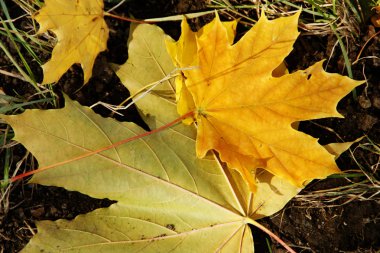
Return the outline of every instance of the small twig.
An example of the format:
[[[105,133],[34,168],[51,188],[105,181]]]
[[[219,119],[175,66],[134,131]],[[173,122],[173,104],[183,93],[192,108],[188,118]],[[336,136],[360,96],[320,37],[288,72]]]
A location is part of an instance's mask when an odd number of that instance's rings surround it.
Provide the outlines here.
[[[113,7],[106,12],[109,13],[113,11],[123,4],[123,3],[127,1],[125,0],[123,0],[121,1]]]
[[[271,237],[276,241],[279,243],[287,250],[291,253],[297,253],[294,250],[281,239],[276,235],[264,226],[259,223],[256,221],[252,219],[249,219],[249,223],[253,225],[261,230],[267,234]]]
[[[27,82],[27,81],[22,75],[18,74],[3,70],[0,69],[0,74],[1,74],[15,78],[19,79],[23,81]]]
[[[147,21],[134,19],[132,18],[124,17],[112,14],[108,12],[104,12],[104,16],[109,16],[109,17],[121,20],[135,23],[146,24],[152,24],[156,22],[154,22]]]
[[[24,220],[23,223],[24,221],[24,223],[28,229],[32,234],[34,237],[36,234],[36,233],[30,225]]]
[[[118,105],[113,105],[100,101],[99,101],[89,107],[93,108],[98,105],[101,105],[113,112],[121,116],[123,116],[124,115],[117,111],[121,110],[125,110],[127,109],[145,96],[160,84],[164,83],[164,82],[169,80],[181,74],[175,72],[186,70],[189,70],[197,68],[196,66],[192,66],[190,67],[176,68],[163,78],[160,80],[149,84],[143,87],[134,94],[125,99],[123,102]],[[125,106],[123,105],[132,99],[135,99],[126,105]]]
[[[369,42],[375,37],[380,34],[380,31],[378,31],[369,38],[362,47],[357,56],[355,60],[352,64],[353,65],[357,63],[360,59],[360,57],[364,49]]]

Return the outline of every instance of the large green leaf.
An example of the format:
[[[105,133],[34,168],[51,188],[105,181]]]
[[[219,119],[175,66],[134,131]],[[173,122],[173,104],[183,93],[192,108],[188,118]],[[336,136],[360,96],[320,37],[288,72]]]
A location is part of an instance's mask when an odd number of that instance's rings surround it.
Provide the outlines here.
[[[37,252],[41,249],[48,250],[71,250],[75,252],[126,252],[144,249],[144,252],[164,252],[175,249],[179,252],[212,252],[219,248],[242,248],[242,252],[249,252],[252,247],[250,233],[241,207],[222,169],[214,160],[200,160],[195,157],[194,141],[172,128],[162,132],[75,162],[63,165],[35,175],[31,182],[46,185],[62,186],[69,190],[76,190],[96,198],[107,198],[119,201],[109,208],[101,209],[79,217],[73,221],[42,222],[38,223],[38,234],[25,249],[25,252]],[[37,158],[41,166],[47,165],[66,160],[143,132],[140,128],[131,123],[120,123],[112,119],[105,119],[90,110],[66,98],[66,105],[64,109],[44,111],[38,110],[29,110],[21,115],[4,117],[7,122],[11,124],[16,133],[16,139],[25,145]],[[199,244],[202,238],[207,239],[207,243]],[[247,244],[241,245],[243,239]]]
[[[254,219],[271,214],[281,209],[286,202],[296,194],[297,189],[266,172],[259,177],[257,196],[253,197],[238,174],[230,174],[212,155],[207,159],[197,160],[195,153],[195,128],[187,126],[178,125],[158,133],[67,164],[61,165],[33,176],[31,182],[46,185],[61,186],[69,190],[75,190],[96,198],[108,198],[118,202],[107,208],[99,209],[87,214],[78,216],[74,220],[42,221],[37,223],[38,232],[22,252],[253,252],[253,241],[251,232],[247,224]],[[24,144],[38,159],[40,166],[44,166],[67,160],[144,132],[141,128],[132,123],[121,123],[111,119],[103,118],[87,108],[66,98],[65,108],[57,110],[29,110],[18,116],[2,116],[15,130],[16,140]],[[118,73],[129,73],[127,86],[131,91],[139,89],[153,80],[158,81],[171,70],[161,67],[166,64],[166,51],[161,50],[160,57],[151,52],[149,58],[144,55],[147,51],[155,52],[165,45],[160,45],[155,48],[152,42],[163,43],[163,32],[154,26],[142,25],[133,30],[128,63],[122,67]],[[175,105],[171,99],[173,92],[169,84],[163,84],[137,103],[144,113],[151,115],[146,117],[151,127],[167,123],[177,118]],[[144,72],[149,74],[144,75],[147,79],[139,76]],[[151,43],[141,43],[141,39]],[[129,68],[143,69],[137,71]]]

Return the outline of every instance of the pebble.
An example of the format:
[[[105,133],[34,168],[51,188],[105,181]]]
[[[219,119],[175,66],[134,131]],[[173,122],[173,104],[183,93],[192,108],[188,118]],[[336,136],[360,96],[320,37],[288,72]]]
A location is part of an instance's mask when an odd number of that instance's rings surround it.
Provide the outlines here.
[[[39,207],[35,209],[32,209],[31,211],[31,215],[35,218],[40,218],[44,216],[45,212],[45,208],[42,206],[43,207]]]
[[[64,210],[66,210],[68,207],[67,203],[62,203],[61,208]]]
[[[367,109],[371,107],[372,104],[371,103],[370,99],[367,97],[363,95],[361,95],[358,97],[358,101],[360,105],[363,109]]]
[[[380,109],[380,97],[377,97],[373,98],[373,99],[372,103],[375,108]]]
[[[56,217],[60,214],[58,214],[58,209],[54,207],[50,207],[50,212],[49,212],[51,217]]]
[[[367,131],[369,130],[378,122],[378,118],[375,117],[367,114],[365,115],[363,115],[359,121],[359,128],[362,130]]]

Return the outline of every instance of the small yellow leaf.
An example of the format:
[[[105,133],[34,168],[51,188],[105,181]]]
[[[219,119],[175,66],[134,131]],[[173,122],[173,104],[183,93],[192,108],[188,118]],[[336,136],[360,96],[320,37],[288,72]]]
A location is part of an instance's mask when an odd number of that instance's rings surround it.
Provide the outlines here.
[[[46,0],[44,7],[33,16],[40,25],[39,33],[43,33],[50,29],[57,37],[57,43],[52,52],[52,56],[50,60],[42,66],[44,74],[43,84],[57,82],[64,73],[75,63],[80,63],[83,69],[84,75],[84,83],[86,84],[90,78],[92,73],[92,69],[95,59],[99,52],[104,51],[107,47],[107,43],[109,30],[104,20],[103,5],[103,0],[67,0],[63,1],[53,0]]]
[[[316,139],[292,128],[293,122],[329,117],[341,117],[336,108],[338,101],[355,87],[362,83],[340,75],[324,72],[321,61],[305,70],[288,74],[283,62],[292,49],[293,44],[298,36],[297,28],[299,13],[292,16],[269,21],[263,14],[255,26],[244,35],[242,39],[233,45],[227,29],[217,17],[211,25],[195,36],[197,44],[197,68],[183,71],[185,85],[191,95],[195,108],[195,120],[198,127],[197,138],[197,156],[203,158],[209,150],[216,150],[229,167],[238,171],[249,185],[251,190],[255,191],[256,168],[263,168],[275,175],[285,179],[301,188],[305,182],[315,178],[322,178],[339,171],[332,155],[319,145]],[[179,66],[184,67],[183,61],[179,61]]]

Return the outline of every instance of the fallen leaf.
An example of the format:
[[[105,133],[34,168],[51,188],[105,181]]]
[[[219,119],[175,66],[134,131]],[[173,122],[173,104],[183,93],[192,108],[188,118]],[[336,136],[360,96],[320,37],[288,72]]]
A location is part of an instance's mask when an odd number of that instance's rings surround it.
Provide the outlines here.
[[[96,155],[37,174],[32,178],[31,182],[46,185],[62,186],[69,190],[79,191],[95,198],[107,198],[119,201],[108,208],[100,209],[86,215],[79,216],[75,221],[46,221],[38,223],[38,232],[23,252],[38,252],[42,249],[79,250],[83,252],[93,252],[101,248],[104,252],[127,252],[144,248],[144,252],[167,252],[176,248],[178,252],[212,252],[219,248],[243,248],[242,252],[250,252],[252,242],[251,233],[242,215],[243,211],[222,170],[214,161],[197,159],[195,155],[195,141],[173,129],[168,130],[115,148]],[[120,123],[112,119],[105,119],[90,110],[66,98],[65,109],[44,111],[40,110],[29,110],[21,115],[4,117],[11,124],[16,133],[16,139],[25,145],[36,157],[41,167],[69,159],[118,141],[145,132],[133,123]],[[207,243],[199,244],[201,238],[208,238]],[[241,246],[242,240],[247,242]]]
[[[52,56],[50,60],[42,66],[44,74],[43,84],[57,82],[64,73],[75,63],[80,63],[83,69],[84,75],[84,84],[86,84],[92,75],[92,69],[95,59],[99,52],[106,50],[109,30],[104,20],[103,9],[103,0],[68,0],[64,1],[54,0],[45,0],[45,5],[34,16],[40,27],[38,33],[43,33],[50,29],[57,37],[57,43],[52,52]]]
[[[61,165],[33,176],[31,183],[64,187],[69,190],[81,192],[95,198],[106,198],[119,201],[108,208],[99,209],[85,215],[80,215],[74,220],[42,221],[37,223],[38,232],[22,252],[35,252],[57,250],[69,250],[79,252],[128,252],[138,250],[145,252],[216,252],[252,252],[253,247],[252,234],[248,225],[256,215],[256,209],[271,213],[280,209],[262,209],[268,204],[279,205],[279,200],[271,201],[275,196],[265,190],[268,198],[253,209],[252,196],[248,191],[243,199],[240,195],[242,191],[236,191],[227,174],[216,160],[198,159],[195,154],[195,141],[176,129],[169,129],[162,132],[65,165]],[[121,123],[111,119],[105,119],[66,97],[65,108],[57,110],[28,110],[20,115],[3,117],[15,130],[16,140],[24,144],[36,157],[41,167],[67,160],[123,139],[143,133],[142,129],[131,123]],[[277,195],[281,201],[281,207],[298,192],[280,180],[277,186],[281,188]],[[288,190],[293,189],[291,195]]]
[[[301,70],[291,74],[277,73],[286,56],[291,52],[292,46],[298,35],[297,27],[299,13],[292,16],[269,21],[263,14],[259,20],[236,44],[232,44],[228,31],[218,18],[200,33],[195,33],[197,53],[186,58],[177,56],[183,54],[180,42],[175,49],[168,47],[174,61],[180,67],[186,67],[190,64],[196,64],[197,68],[182,71],[184,83],[191,96],[184,96],[179,99],[193,99],[186,104],[194,104],[195,120],[198,127],[197,140],[197,156],[202,159],[209,150],[215,150],[219,153],[221,160],[227,163],[229,167],[238,170],[254,192],[255,175],[257,168],[263,168],[276,175],[289,181],[299,187],[311,179],[322,178],[339,171],[333,156],[320,145],[316,139],[292,128],[291,124],[298,121],[330,117],[343,117],[336,110],[337,102],[355,87],[363,83],[337,74],[331,74],[324,71],[322,66],[323,62],[319,62],[305,70]],[[183,37],[192,32],[184,30]]]
[[[248,224],[253,220],[278,212],[299,190],[284,180],[265,172],[259,175],[258,191],[263,197],[254,196],[247,188],[239,174],[225,169],[215,158],[197,159],[195,152],[195,142],[196,130],[193,126],[186,126],[181,124],[161,132],[80,160],[53,168],[34,175],[31,182],[64,187],[69,190],[79,191],[95,198],[106,198],[118,201],[108,208],[99,209],[84,215],[80,215],[73,220],[43,221],[37,222],[37,233],[22,252],[51,252],[58,251],[91,252],[253,252],[253,243],[252,234]],[[65,108],[57,110],[27,110],[22,114],[14,116],[2,116],[14,129],[16,139],[35,155],[41,167],[69,159],[129,137],[141,134],[144,130],[132,123],[123,123],[97,115],[91,110],[65,97]],[[128,80],[127,86],[139,90],[147,84],[139,75],[140,71],[149,70],[151,75],[146,75],[148,80],[152,76],[162,79],[172,71],[162,68],[167,55],[159,59],[154,53],[148,58],[142,57],[155,43],[140,43],[148,38],[152,41],[163,41],[156,49],[164,48],[163,33],[158,27],[149,25],[140,25],[132,30],[132,38],[129,44],[129,62],[119,68],[118,75]],[[173,101],[174,93],[169,83],[164,83],[145,98],[138,101],[138,106],[146,113],[145,118],[151,127],[168,123],[177,118],[176,106]],[[154,34],[159,37],[145,37]]]

